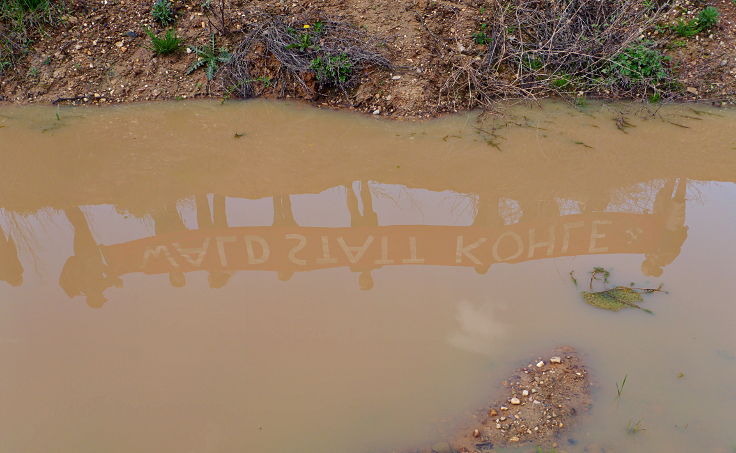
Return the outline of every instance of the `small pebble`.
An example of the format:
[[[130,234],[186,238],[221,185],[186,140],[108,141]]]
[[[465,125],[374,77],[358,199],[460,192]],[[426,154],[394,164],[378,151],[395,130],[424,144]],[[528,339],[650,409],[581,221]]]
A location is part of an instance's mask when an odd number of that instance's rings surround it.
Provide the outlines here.
[[[540,361],[535,365],[539,368],[543,367],[544,366],[544,362],[542,361]]]
[[[491,416],[495,416],[499,414],[498,413],[495,409],[491,409],[489,412],[490,417]]]
[[[473,432],[473,437],[477,438],[480,437],[480,431],[477,429],[476,428]]]
[[[510,403],[514,405],[518,405],[522,403],[521,402],[518,398],[514,397],[510,399]]]
[[[520,440],[518,436],[514,436],[509,439],[509,442],[519,442]]]
[[[561,363],[561,358],[559,357],[551,357],[550,360],[551,363]]]
[[[527,390],[523,390],[522,393],[523,396],[527,396],[529,395],[529,391]]]

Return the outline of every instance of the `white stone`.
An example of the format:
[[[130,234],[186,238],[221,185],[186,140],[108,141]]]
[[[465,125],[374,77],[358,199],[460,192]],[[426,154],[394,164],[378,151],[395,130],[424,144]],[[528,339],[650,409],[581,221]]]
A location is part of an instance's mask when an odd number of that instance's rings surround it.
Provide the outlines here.
[[[529,395],[529,391],[527,390],[523,390],[522,393],[523,396],[527,396]]]
[[[535,365],[540,368],[544,366],[544,361],[540,361]]]
[[[561,363],[561,358],[559,357],[551,357],[550,360],[551,363]]]
[[[514,405],[518,405],[522,403],[521,402],[518,398],[514,397],[510,399],[510,403]]]

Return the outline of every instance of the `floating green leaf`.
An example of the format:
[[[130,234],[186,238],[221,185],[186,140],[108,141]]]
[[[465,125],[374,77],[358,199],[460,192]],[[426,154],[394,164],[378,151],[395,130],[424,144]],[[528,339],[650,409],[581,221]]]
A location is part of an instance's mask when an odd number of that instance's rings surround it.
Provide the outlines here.
[[[612,311],[619,311],[628,308],[637,308],[653,315],[652,311],[641,307],[637,304],[642,303],[643,299],[641,292],[635,289],[621,286],[598,292],[581,292],[586,303],[595,307]]]

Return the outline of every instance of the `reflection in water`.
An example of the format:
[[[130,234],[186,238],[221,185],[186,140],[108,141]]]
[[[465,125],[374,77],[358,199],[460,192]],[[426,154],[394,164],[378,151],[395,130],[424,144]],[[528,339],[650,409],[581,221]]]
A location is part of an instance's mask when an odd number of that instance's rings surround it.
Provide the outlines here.
[[[3,232],[0,227],[0,280],[4,281],[13,286],[20,286],[23,282],[23,268],[18,256],[18,250],[13,238]]]
[[[61,271],[59,282],[64,291],[69,297],[84,296],[88,305],[93,308],[100,308],[108,300],[103,293],[108,288],[113,286],[122,287],[122,281],[119,277],[111,273],[99,247],[93,237],[85,216],[80,208],[74,207],[64,211],[74,230],[73,250],[74,254],[67,259]]]
[[[370,290],[374,285],[372,272],[385,266],[423,265],[472,267],[478,274],[485,274],[496,263],[514,263],[545,258],[591,254],[636,253],[646,255],[642,268],[646,275],[657,276],[676,258],[686,237],[685,214],[686,180],[668,180],[656,195],[651,213],[608,212],[600,209],[586,209],[592,205],[584,202],[585,211],[562,215],[555,200],[526,204],[541,208],[519,220],[506,218],[499,208],[499,197],[474,194],[476,209],[469,226],[415,225],[379,225],[369,182],[360,181],[357,195],[352,183],[344,185],[350,227],[302,227],[297,224],[292,209],[291,193],[272,196],[273,218],[271,227],[229,227],[226,194],[194,194],[197,229],[188,229],[174,199],[148,211],[154,223],[155,236],[101,246],[95,241],[84,214],[78,206],[63,210],[74,230],[73,252],[62,268],[59,283],[69,297],[83,296],[90,307],[101,307],[107,299],[104,294],[108,288],[122,286],[120,276],[131,273],[166,274],[172,287],[184,287],[187,272],[206,270],[210,288],[223,288],[235,272],[245,270],[273,270],[281,281],[288,281],[295,272],[340,267],[345,267],[357,274],[359,289]],[[20,285],[22,273],[13,241],[6,239],[3,243],[5,281]]]
[[[600,398],[591,421],[565,449],[581,452],[593,441],[612,451],[715,451],[732,440],[723,435],[730,423],[733,363],[714,355],[718,349],[733,353],[732,305],[722,303],[734,290],[732,280],[715,278],[706,289],[692,284],[731,266],[733,259],[733,184],[736,180],[736,153],[722,143],[734,116],[710,116],[701,121],[679,118],[690,130],[654,120],[630,119],[643,127],[624,135],[605,111],[589,115],[567,109],[522,111],[541,128],[508,128],[502,152],[486,145],[473,128],[474,116],[452,117],[429,123],[392,123],[270,104],[213,105],[198,103],[94,110],[46,134],[34,129],[33,117],[54,117],[55,111],[36,110],[0,129],[0,355],[7,369],[0,381],[0,426],[6,426],[0,450],[45,453],[52,444],[60,452],[250,451],[267,453],[384,452],[431,443],[438,424],[452,430],[450,419],[477,405],[518,361],[560,340],[584,348],[601,380],[601,394],[615,395],[615,381],[629,375],[625,399]],[[584,304],[567,273],[580,277],[593,266],[612,268],[620,282],[664,283],[670,294],[657,299],[656,317],[602,312]],[[643,419],[648,429],[643,436],[625,436],[628,418]],[[708,200],[700,206],[685,200],[707,186]],[[707,425],[697,426],[703,406],[710,410]],[[248,128],[248,133],[235,141],[231,133]],[[691,423],[687,433],[671,429]]]
[[[642,272],[649,276],[658,277],[662,275],[664,267],[672,263],[678,256],[687,237],[688,228],[685,224],[685,199],[687,187],[687,181],[681,179],[674,194],[675,180],[668,180],[656,196],[654,203],[654,214],[661,220],[660,246],[646,254],[646,258],[642,264]]]

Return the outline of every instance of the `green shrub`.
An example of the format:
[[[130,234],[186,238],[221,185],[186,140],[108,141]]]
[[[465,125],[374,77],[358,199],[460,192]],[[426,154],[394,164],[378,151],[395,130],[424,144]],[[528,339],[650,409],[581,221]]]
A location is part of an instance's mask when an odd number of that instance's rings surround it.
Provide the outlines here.
[[[642,84],[652,86],[657,86],[669,78],[669,72],[667,66],[668,58],[652,47],[654,43],[647,41],[641,41],[630,45],[610,60],[609,67],[603,71],[613,78],[613,82],[622,83],[625,85],[638,84]]]
[[[176,36],[176,32],[172,29],[166,31],[163,37],[159,37],[146,27],[145,31],[151,40],[151,45],[150,49],[157,54],[162,55],[170,54],[175,52],[182,46],[182,39]]]
[[[341,53],[342,54],[314,58],[311,62],[310,67],[314,72],[318,81],[325,85],[341,85],[347,83],[353,72],[353,64],[347,54]]]
[[[197,60],[189,67],[185,73],[188,75],[200,68],[204,68],[208,80],[213,80],[219,64],[229,62],[232,56],[230,52],[228,52],[226,48],[217,48],[215,37],[214,33],[210,35],[210,41],[208,45],[200,47],[196,46],[190,46],[190,49],[197,55]]]
[[[151,9],[151,14],[155,20],[165,27],[175,22],[175,15],[172,4],[170,0],[156,0]]]

